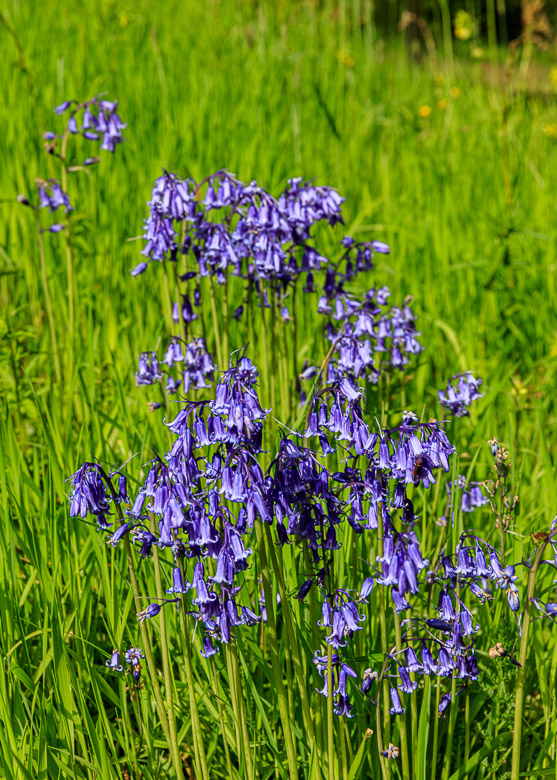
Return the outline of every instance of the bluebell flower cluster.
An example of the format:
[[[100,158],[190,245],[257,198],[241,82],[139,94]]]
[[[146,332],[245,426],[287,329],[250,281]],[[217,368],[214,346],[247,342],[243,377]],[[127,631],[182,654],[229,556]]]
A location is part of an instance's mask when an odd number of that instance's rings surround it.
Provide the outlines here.
[[[317,310],[329,318],[324,332],[333,352],[327,362],[326,378],[331,381],[345,377],[377,383],[382,369],[401,370],[422,350],[409,297],[400,307],[388,305],[388,288],[371,288],[361,299],[346,288],[361,274],[367,274],[374,268],[374,257],[390,252],[389,245],[377,240],[358,242],[349,236],[343,237],[341,259],[333,263],[313,246],[313,227],[319,223],[343,224],[341,208],[344,200],[336,191],[298,178],[290,180],[282,194],[275,198],[255,181],[246,184],[222,169],[200,182],[164,171],[154,184],[144,225],[144,260],[131,270],[132,276],[140,276],[148,267],[148,262],[169,261],[175,265],[175,277],[186,285],[183,305],[174,303],[172,320],[183,327],[188,340],[192,322],[200,317],[192,307],[188,292],[191,283],[195,285],[194,306],[200,306],[202,279],[209,277],[224,286],[232,276],[245,281],[245,297],[242,303],[233,307],[231,317],[241,320],[246,304],[275,309],[285,325],[295,319],[294,293],[298,280],[303,277],[303,294],[318,293],[318,277],[324,277]],[[303,403],[307,395],[300,384],[299,391]],[[299,379],[308,379],[307,370]]]
[[[307,276],[306,289],[312,290],[314,273],[329,261],[311,246],[312,229],[319,221],[334,225],[342,222],[341,207],[343,200],[333,189],[316,185],[301,179],[292,179],[279,197],[275,198],[256,182],[243,183],[227,171],[219,171],[198,183],[192,179],[182,179],[173,173],[164,171],[154,184],[144,225],[145,246],[141,252],[148,261],[169,261],[176,264],[176,278],[187,285],[181,304],[175,302],[172,313],[174,322],[183,326],[188,341],[192,322],[200,318],[192,306],[188,292],[190,283],[195,285],[193,307],[201,305],[201,281],[208,276],[219,285],[225,285],[231,276],[245,280],[248,300],[264,308],[270,308],[269,296],[276,296],[282,321],[290,322],[293,317],[285,300],[289,295],[289,289],[301,275]],[[146,272],[149,263],[143,261],[130,271],[134,277]],[[244,310],[243,303],[233,309],[232,317],[240,321]],[[178,271],[178,262],[182,258],[182,268]]]
[[[291,179],[282,195],[277,200],[255,182],[244,184],[227,171],[219,171],[198,184],[192,179],[181,179],[175,174],[164,171],[154,185],[144,229],[145,246],[142,253],[152,261],[176,260],[179,254],[191,253],[196,260],[196,272],[201,276],[214,275],[219,283],[225,283],[228,273],[250,280],[277,280],[285,284],[300,273],[319,269],[326,260],[307,244],[313,225],[324,220],[332,225],[342,221],[341,210],[343,199],[332,188],[315,186],[300,179]]]
[[[329,381],[347,376],[354,379],[365,378],[369,383],[377,384],[382,369],[403,369],[410,361],[410,355],[418,354],[423,348],[418,340],[420,334],[415,327],[415,317],[407,301],[402,307],[388,307],[389,288],[370,289],[361,299],[354,295],[345,293],[341,287],[333,282],[334,274],[327,272],[326,287],[331,279],[329,289],[319,300],[318,311],[329,318],[325,333],[332,346],[332,355],[327,367],[327,377]]]
[[[327,377],[329,381],[347,376],[357,380],[361,377],[373,384],[377,383],[382,368],[402,369],[409,363],[410,355],[419,353],[423,348],[417,339],[420,335],[415,326],[416,317],[410,307],[411,297],[406,299],[402,307],[390,307],[388,303],[390,292],[387,287],[371,288],[362,297],[346,290],[346,285],[356,279],[359,274],[372,271],[376,254],[387,254],[390,250],[388,245],[378,241],[358,242],[346,235],[342,241],[344,252],[337,264],[328,264],[317,308],[318,312],[329,318],[324,332],[332,347],[332,354],[327,366]],[[312,275],[304,289],[307,293],[316,290]]]
[[[165,172],[157,179],[153,187],[151,198],[148,202],[149,214],[144,223],[144,238],[147,242],[141,253],[151,260],[161,261],[166,257],[176,261],[178,249],[176,224],[186,221],[194,221],[196,209],[194,183],[189,180],[182,181],[174,174]],[[142,267],[144,272],[147,266]]]
[[[458,491],[460,494],[460,508],[463,513],[471,513],[476,509],[489,503],[489,499],[483,494],[481,484],[476,482],[469,482],[464,475],[459,475],[454,483],[448,480],[447,487],[447,491],[450,501],[450,507],[454,509],[453,499]]]
[[[131,668],[125,670],[127,674],[131,672],[133,677],[136,682],[140,680],[142,668],[141,661],[146,656],[140,648],[132,647],[125,651],[124,657],[125,661]],[[120,672],[124,671],[124,667],[120,662],[120,650],[114,649],[111,656],[106,662],[106,666],[113,671]]]
[[[405,711],[399,694],[411,694],[417,687],[416,674],[423,674],[459,680],[463,686],[478,679],[478,666],[473,644],[473,637],[480,629],[473,610],[464,604],[468,591],[481,604],[492,598],[496,589],[504,591],[512,611],[516,613],[520,605],[514,566],[504,566],[498,553],[493,546],[473,535],[464,533],[453,556],[440,554],[437,565],[426,574],[429,587],[436,585],[439,590],[437,602],[437,617],[412,617],[404,620],[403,649],[391,655],[396,668],[395,676],[390,670],[386,673],[398,678],[397,686],[391,688],[392,714],[401,714]],[[445,694],[441,699],[439,709],[440,716],[451,703],[451,694]],[[370,687],[368,674],[361,686],[365,694]],[[382,582],[391,585],[394,592],[396,584]],[[416,593],[420,586],[416,581]]]
[[[469,416],[468,408],[473,401],[485,395],[478,390],[483,381],[470,372],[465,372],[454,376],[449,381],[445,391],[439,389],[438,394],[440,405],[449,410],[451,414],[457,417]]]
[[[123,142],[122,130],[126,128],[127,124],[122,122],[117,112],[118,106],[118,101],[110,101],[99,95],[89,100],[82,102],[75,100],[66,100],[54,109],[55,114],[62,115],[69,110],[70,114],[66,128],[66,131],[72,135],[80,135],[88,141],[101,141],[100,150],[114,152],[117,145]],[[47,142],[52,142],[58,137],[52,132],[47,132],[43,135]],[[89,157],[83,164],[87,165],[97,161]]]
[[[70,517],[79,517],[83,520],[89,515],[94,516],[99,530],[106,531],[113,525],[107,521],[107,517],[110,513],[110,503],[112,499],[103,470],[97,463],[85,463],[69,478],[70,484]]]
[[[186,394],[192,386],[196,389],[209,387],[208,382],[212,380],[217,368],[207,348],[203,338],[198,337],[189,342],[184,344],[181,339],[174,337],[171,341],[162,360],[153,352],[141,353],[138,364],[138,369],[135,375],[136,385],[152,385],[163,380],[166,375],[165,389],[170,395],[181,389]]]
[[[312,662],[323,681],[315,690],[329,697],[329,662],[334,710],[341,717],[353,716],[352,694],[358,687],[367,698],[376,680],[389,679],[390,712],[394,716],[405,713],[405,697],[417,690],[417,675],[433,675],[467,685],[479,676],[473,638],[481,628],[470,600],[483,604],[502,591],[516,616],[520,607],[515,568],[505,564],[494,547],[470,532],[463,533],[454,553],[442,552],[432,566],[423,554],[412,492],[435,484],[438,472],[448,472],[454,451],[441,422],[420,423],[416,415],[406,410],[395,426],[370,428],[364,419],[362,391],[353,377],[342,376],[315,393],[302,434],[283,428],[276,453],[265,471],[261,467],[264,425],[269,415],[258,396],[258,370],[244,353],[233,353],[209,400],[186,401],[173,420],[165,421],[174,441],[165,456],[152,458],[140,489],[130,498],[126,481],[119,475],[118,488],[107,486],[107,476],[97,464],[87,463],[71,477],[71,515],[85,517],[91,513],[110,544],[118,545],[128,534],[141,558],[148,559],[155,546],[173,557],[164,598],[150,600],[137,617],[141,621],[156,618],[165,606],[174,605],[196,619],[199,654],[208,659],[242,627],[251,627],[266,619],[266,604],[258,585],[246,574],[252,566],[251,533],[256,521],[272,526],[278,546],[294,544],[308,549],[295,597],[303,604],[310,597],[319,609],[318,625],[329,653],[317,651]],[[358,686],[351,642],[365,624],[367,605],[377,586],[388,588],[392,610],[404,616],[401,648],[390,651],[382,673],[366,668]],[[347,589],[335,581],[336,550],[351,542],[351,535],[372,534],[380,553],[368,565],[367,575],[356,589]],[[479,486],[460,477],[455,485],[449,484],[450,496],[458,485],[464,512],[486,502]],[[153,355],[145,356],[140,376],[163,378],[161,366]],[[106,522],[111,503],[117,504],[121,521],[115,530]],[[181,363],[179,343],[170,346],[164,364]],[[423,614],[423,593],[427,591],[435,612]],[[451,704],[449,693],[440,698],[440,715]],[[336,471],[323,465],[333,453]],[[119,668],[119,656],[113,656],[110,666]],[[310,446],[318,441],[321,455]],[[550,615],[553,609],[551,601],[545,608]]]
[[[333,679],[332,686],[332,695],[334,699],[334,711],[336,715],[351,717],[353,708],[349,700],[347,693],[346,685],[348,677],[357,678],[357,673],[336,654],[332,654],[331,661],[331,666]],[[321,655],[316,651],[313,661],[319,673],[324,679],[324,684],[322,689],[317,691],[327,698],[329,694],[328,673],[328,657]]]
[[[454,451],[440,423],[418,423],[416,415],[404,412],[400,424],[391,429],[370,430],[364,421],[361,390],[346,376],[317,394],[309,412],[305,438],[319,440],[324,458],[340,447],[346,452],[347,460],[360,458],[367,466],[358,468],[345,465],[343,471],[329,472],[320,462],[314,451],[287,437],[282,438],[277,456],[270,465],[265,505],[275,519],[279,544],[286,544],[295,540],[307,545],[313,564],[311,576],[304,581],[296,597],[303,600],[314,586],[322,599],[322,616],[318,624],[327,630],[326,643],[333,647],[340,664],[344,663],[342,650],[361,627],[365,617],[360,608],[373,589],[374,577],[365,578],[358,595],[334,587],[331,581],[331,564],[335,551],[341,547],[340,538],[347,539],[349,531],[358,534],[380,530],[383,541],[383,553],[378,559],[377,583],[390,587],[394,610],[403,611],[410,607],[409,596],[419,593],[418,578],[430,563],[422,557],[419,540],[413,528],[416,519],[412,502],[406,493],[408,485],[428,487],[435,483],[434,470],[449,470],[449,457]],[[343,705],[343,714],[350,714],[352,708]],[[399,531],[394,527],[399,521],[404,530]],[[344,685],[342,695],[348,696]]]
[[[354,691],[368,697],[376,681],[388,680],[391,715],[405,713],[405,697],[417,690],[419,674],[456,679],[463,687],[479,677],[473,639],[480,629],[474,601],[481,604],[502,592],[516,616],[520,607],[516,573],[490,544],[467,532],[452,555],[440,543],[433,564],[424,555],[414,501],[448,472],[455,449],[440,421],[421,422],[410,410],[381,424],[366,421],[364,386],[378,382],[381,372],[403,369],[422,348],[408,297],[400,307],[390,305],[388,288],[362,286],[377,256],[389,253],[387,244],[344,237],[339,261],[333,262],[311,244],[317,223],[342,224],[342,198],[332,189],[294,178],[277,199],[254,182],[246,185],[224,170],[198,182],[164,171],[153,187],[144,229],[143,260],[130,273],[140,277],[153,262],[170,261],[178,289],[171,319],[184,338],[173,335],[163,356],[147,351],[140,356],[136,379],[138,386],[164,382],[167,393],[183,392],[184,400],[173,420],[164,420],[172,439],[169,451],[145,464],[145,476],[134,493],[90,462],[72,476],[71,515],[84,518],[91,513],[113,547],[129,537],[138,555],[146,562],[157,549],[169,565],[162,598],[150,598],[137,616],[139,622],[156,619],[164,608],[184,612],[196,620],[195,640],[202,658],[211,658],[241,630],[267,620],[267,608],[260,581],[249,573],[254,566],[252,532],[256,522],[271,527],[277,547],[304,550],[294,597],[302,606],[309,598],[323,641],[313,658],[315,673],[323,680],[315,690],[327,698],[331,694],[336,715],[352,717]],[[251,320],[253,304],[272,310],[273,326],[286,328],[292,317],[295,284],[302,277],[304,294],[316,294],[318,311],[325,316],[324,334],[330,346],[322,371],[306,362],[299,381],[317,380],[298,432],[280,424],[273,453],[264,452],[264,434],[270,412],[260,400],[257,369],[244,352],[234,352],[221,375],[202,338],[193,336],[196,321],[207,332],[201,317],[201,291],[211,286],[213,310],[215,290],[233,280],[229,290],[245,287],[245,303]],[[402,618],[402,641],[388,653],[382,672],[366,668],[359,683],[353,643],[365,626],[369,601],[373,601],[377,587],[388,588],[386,605]],[[461,417],[479,394],[480,380],[468,373],[455,376],[439,402]],[[354,545],[359,536],[376,552],[362,564],[366,575],[346,585],[337,551]],[[460,508],[465,514],[487,502],[480,485],[460,477],[448,486],[450,509],[460,490]],[[201,401],[187,396],[191,388],[202,389],[218,376],[212,397]],[[241,321],[245,307],[225,298],[234,319]],[[448,692],[440,699],[440,715],[452,702]],[[119,520],[115,528],[106,520],[114,508]],[[393,759],[399,750],[390,744],[384,755]],[[111,668],[121,667],[119,655],[112,655]],[[543,606],[550,615],[553,601]],[[362,297],[352,290],[368,289]]]
[[[66,214],[73,210],[68,194],[63,190],[58,181],[54,179],[45,180],[37,178],[36,182],[39,199],[38,204],[39,209],[47,208],[52,213],[62,208]],[[57,222],[41,229],[41,233],[50,232],[55,234],[64,230],[65,224]],[[17,201],[23,205],[30,206],[29,200],[23,195],[18,195]]]
[[[243,573],[249,568],[252,551],[245,539],[257,516],[264,517],[268,514],[263,499],[264,477],[255,457],[261,450],[262,424],[268,412],[260,405],[257,392],[257,370],[246,356],[239,355],[232,359],[228,371],[224,372],[216,387],[214,401],[188,403],[168,425],[175,442],[164,459],[157,457],[150,463],[146,479],[133,500],[128,498],[126,485],[119,486],[119,495],[126,496],[125,520],[107,540],[115,545],[129,533],[143,558],[149,558],[154,545],[171,550],[173,558],[172,578],[166,591],[170,598],[151,600],[137,616],[140,621],[155,618],[165,605],[174,603],[178,608],[187,597],[189,614],[194,614],[205,627],[201,640],[203,656],[207,657],[218,650],[220,642],[228,643],[235,627],[256,625],[262,617],[252,609],[255,593],[243,595]],[[94,465],[86,464],[72,477],[71,514],[83,516],[92,511],[103,531],[110,527],[104,520],[112,493],[105,488],[106,474]]]
[[[39,196],[39,208],[48,208],[52,213],[59,208],[63,208],[65,213],[67,213],[72,210],[69,197],[62,189],[60,185],[56,180],[52,179],[46,181],[37,179],[37,185]]]

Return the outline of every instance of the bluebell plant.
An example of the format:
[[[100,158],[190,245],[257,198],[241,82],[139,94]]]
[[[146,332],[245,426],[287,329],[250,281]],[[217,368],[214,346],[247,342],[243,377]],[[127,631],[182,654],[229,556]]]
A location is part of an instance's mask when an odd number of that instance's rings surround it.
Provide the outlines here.
[[[368,287],[363,297],[351,282],[370,273],[377,258],[391,251],[386,243],[342,238],[338,252],[328,257],[316,249],[316,224],[342,225],[342,198],[332,189],[294,178],[277,199],[254,182],[246,185],[224,170],[198,182],[166,172],[155,182],[145,223],[143,258],[130,273],[139,278],[156,262],[170,268],[176,293],[169,317],[174,326],[164,355],[142,352],[135,379],[138,385],[161,383],[165,393],[180,398],[164,421],[171,441],[166,453],[154,453],[131,488],[122,470],[109,472],[94,460],[84,464],[70,477],[70,516],[92,521],[113,548],[125,548],[145,655],[162,725],[170,745],[177,774],[181,773],[166,649],[162,648],[168,707],[162,702],[148,632],[151,621],[179,622],[192,714],[193,750],[200,777],[207,780],[209,771],[196,708],[190,648],[210,667],[217,687],[216,661],[224,656],[231,686],[239,754],[250,755],[237,650],[244,634],[268,643],[274,689],[278,700],[290,777],[297,778],[296,734],[289,724],[288,703],[278,651],[277,619],[288,641],[289,680],[298,687],[308,745],[334,772],[334,719],[376,711],[376,758],[388,778],[387,763],[401,757],[403,776],[411,776],[405,711],[416,712],[420,678],[437,680],[436,708],[439,716],[454,712],[460,695],[478,680],[481,670],[475,645],[481,630],[480,608],[502,594],[519,624],[521,603],[516,568],[505,559],[504,535],[509,528],[508,516],[497,506],[501,547],[470,526],[485,506],[493,510],[497,493],[505,509],[510,500],[506,484],[508,455],[495,439],[491,444],[498,479],[479,483],[458,475],[448,421],[420,418],[413,412],[369,414],[379,376],[402,371],[422,349],[409,297],[399,306],[391,306],[387,287]],[[279,358],[274,380],[265,341],[261,375],[249,347],[227,350],[228,337],[214,340],[217,357],[208,352],[206,308],[217,326],[215,289],[223,290],[224,323],[248,321],[247,334],[256,332],[253,313],[258,311],[262,341],[268,336],[268,311]],[[282,333],[297,316],[295,297],[299,279],[303,296],[314,295],[317,311],[323,315],[325,359],[299,365],[295,339],[290,362]],[[467,416],[470,403],[479,397],[480,380],[469,373],[455,376],[439,401],[454,417]],[[446,485],[446,510],[424,547],[424,518],[437,482]],[[270,382],[297,384],[303,407],[296,409],[294,394],[280,397],[281,423],[268,402]],[[381,662],[367,658],[371,615],[380,616]],[[139,594],[137,568],[153,565],[158,592]],[[121,672],[121,658],[115,649],[106,666]],[[323,701],[326,724],[314,725],[313,710],[319,712]],[[140,661],[128,651],[124,660],[135,670]],[[539,603],[547,615],[557,611],[553,602]],[[295,563],[295,572],[286,570],[285,560]],[[241,301],[228,298],[242,289]],[[320,735],[326,732],[327,756]],[[297,637],[308,626],[303,644]]]
[[[145,245],[142,252],[149,262],[171,263],[177,300],[172,304],[172,318],[175,328],[169,344],[181,343],[182,350],[201,342],[206,352],[203,335],[211,325],[215,333],[224,328],[223,344],[215,338],[216,358],[207,353],[206,364],[226,367],[229,321],[242,321],[245,309],[251,322],[259,310],[259,328],[264,327],[266,308],[285,325],[294,321],[294,351],[296,342],[296,298],[299,285],[304,296],[315,294],[317,311],[328,317],[323,334],[333,350],[327,364],[328,380],[345,375],[377,383],[382,369],[403,369],[409,362],[409,356],[422,350],[409,297],[400,307],[388,305],[390,291],[385,287],[369,289],[363,296],[351,291],[355,279],[372,271],[375,257],[389,253],[389,245],[377,240],[359,242],[345,235],[334,257],[324,255],[316,246],[315,228],[322,222],[332,227],[343,222],[341,207],[344,200],[335,190],[295,178],[276,199],[256,182],[245,184],[224,169],[199,182],[164,171],[154,185],[144,226]],[[172,393],[189,389],[191,371],[180,377],[167,372],[165,391]],[[304,383],[315,375],[318,369],[308,364],[294,380],[303,404],[308,396]],[[162,382],[162,374],[142,370],[141,364],[138,373],[141,384]],[[222,289],[223,322],[220,326],[215,307],[215,286]],[[130,272],[135,278],[146,271],[149,263],[141,260]],[[209,294],[212,320],[207,325],[207,314],[200,302]],[[203,387],[201,373],[192,378],[195,388]],[[235,278],[242,281],[243,289],[229,283]],[[242,298],[229,301],[229,297],[240,292]],[[205,281],[209,282],[209,291],[201,292]],[[210,377],[211,371],[208,367],[202,376]]]
[[[130,540],[142,559],[167,552],[171,563],[168,587],[137,613],[139,622],[155,619],[166,606],[197,622],[195,643],[202,658],[211,659],[233,641],[237,631],[254,629],[266,616],[257,584],[253,582],[254,529],[259,525],[274,529],[274,546],[295,545],[308,553],[304,558],[305,578],[293,596],[302,604],[311,597],[319,617],[313,631],[322,631],[322,649],[316,649],[311,660],[322,682],[314,689],[333,702],[333,712],[340,717],[352,717],[356,700],[379,706],[383,682],[387,682],[390,716],[404,716],[405,698],[414,696],[420,674],[460,683],[459,689],[446,691],[437,703],[440,715],[480,675],[473,637],[481,630],[473,603],[484,604],[503,591],[514,614],[521,607],[514,567],[505,564],[494,545],[470,532],[464,532],[452,552],[447,544],[430,563],[422,551],[419,516],[415,509],[416,490],[428,490],[449,467],[455,451],[441,422],[421,423],[413,412],[404,412],[395,426],[368,425],[362,408],[363,390],[349,374],[338,377],[314,393],[302,431],[282,427],[276,454],[270,459],[262,449],[263,431],[271,412],[262,405],[258,390],[259,372],[244,351],[231,356],[228,369],[220,374],[212,399],[187,401],[167,425],[173,444],[165,455],[156,455],[146,466],[146,477],[132,496],[123,474],[106,474],[99,464],[85,463],[71,478],[71,516],[91,517],[112,546]],[[358,669],[347,653],[364,626],[378,588],[384,589],[398,628],[396,640],[387,647],[382,668]],[[369,540],[362,547],[381,545],[360,583],[352,570],[349,584],[338,579],[337,552],[361,539]],[[460,479],[461,511],[483,506],[487,501],[478,487]],[[398,747],[379,748],[381,756],[395,758]],[[119,657],[114,653],[109,667],[120,669]],[[114,529],[115,509],[121,523]],[[449,502],[453,486],[448,483]]]
[[[56,106],[53,113],[58,116],[67,115],[67,121],[61,132],[47,131],[43,134],[45,152],[58,164],[58,177],[35,179],[36,190],[35,197],[20,193],[15,200],[34,211],[45,305],[53,351],[53,358],[55,377],[59,384],[62,377],[62,360],[48,276],[44,234],[62,234],[65,247],[67,287],[68,319],[64,335],[69,337],[70,345],[64,351],[67,360],[66,375],[73,377],[73,340],[78,298],[74,280],[74,250],[71,237],[71,223],[70,218],[75,206],[69,192],[69,176],[78,172],[87,171],[101,161],[97,151],[114,152],[117,145],[125,141],[122,132],[126,126],[117,113],[118,103],[100,95],[83,102],[71,99]],[[98,146],[93,154],[75,156],[73,141],[77,138]],[[55,220],[47,222],[42,215],[45,210],[50,215],[56,214]],[[74,396],[70,396],[67,408],[71,411]],[[51,162],[51,168],[57,166]],[[71,380],[65,384],[71,386]]]

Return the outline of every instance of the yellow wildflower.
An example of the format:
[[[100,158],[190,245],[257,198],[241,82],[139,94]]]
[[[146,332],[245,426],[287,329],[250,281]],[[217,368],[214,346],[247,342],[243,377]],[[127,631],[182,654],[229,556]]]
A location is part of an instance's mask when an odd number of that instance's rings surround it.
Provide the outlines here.
[[[463,10],[461,10],[456,13],[454,24],[454,35],[460,40],[467,41],[475,35],[477,31],[477,27],[473,18],[469,13]]]
[[[542,130],[545,135],[550,138],[557,138],[557,122],[547,122],[542,124]]]
[[[354,58],[348,54],[344,52],[340,52],[337,56],[339,62],[343,64],[348,68],[354,68],[355,64]]]

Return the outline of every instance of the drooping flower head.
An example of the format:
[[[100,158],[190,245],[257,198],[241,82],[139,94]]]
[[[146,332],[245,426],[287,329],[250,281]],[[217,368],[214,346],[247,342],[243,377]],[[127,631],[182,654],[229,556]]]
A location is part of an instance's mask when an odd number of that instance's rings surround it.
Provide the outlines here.
[[[439,390],[438,394],[440,405],[452,412],[450,413],[457,417],[469,416],[468,408],[474,400],[483,397],[484,393],[479,392],[479,388],[482,383],[481,379],[476,377],[470,371],[453,376],[449,381],[447,385],[446,391]]]
[[[84,520],[91,513],[96,519],[99,530],[106,531],[111,527],[112,523],[107,523],[106,515],[110,514],[109,507],[110,493],[101,474],[102,470],[96,463],[85,463],[69,478],[71,483],[70,494],[70,517],[79,517]]]
[[[127,124],[123,123],[117,112],[118,106],[118,101],[110,101],[99,95],[89,100],[82,102],[75,100],[66,100],[54,109],[55,114],[62,115],[69,110],[69,117],[66,129],[71,135],[80,135],[88,141],[102,141],[99,149],[114,152],[116,146],[125,140],[122,135],[122,130],[126,128]],[[45,137],[47,141],[53,141],[57,136],[53,133],[46,133]],[[88,158],[84,164],[89,164],[93,162],[92,158]]]
[[[69,197],[62,189],[60,185],[56,180],[52,179],[45,181],[38,178],[36,182],[39,194],[39,204],[40,208],[48,208],[52,212],[56,211],[58,208],[62,207],[66,213],[72,210]]]

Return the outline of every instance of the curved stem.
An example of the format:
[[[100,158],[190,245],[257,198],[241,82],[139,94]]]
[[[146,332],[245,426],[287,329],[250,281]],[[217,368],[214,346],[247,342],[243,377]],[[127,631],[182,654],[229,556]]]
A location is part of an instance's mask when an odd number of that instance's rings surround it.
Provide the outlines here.
[[[48,320],[54,359],[54,364],[56,381],[59,383],[61,378],[60,365],[60,359],[52,306],[50,294],[46,266],[46,262],[43,237],[41,231],[40,215],[38,207],[35,209],[41,271],[44,291],[46,312]]]
[[[187,618],[181,611],[180,615],[181,625],[181,629],[185,636],[186,653],[184,653],[185,671],[189,696],[191,720],[195,753],[196,753],[198,766],[200,767],[202,780],[209,780],[209,775],[206,758],[195,692],[191,658],[191,638]]]
[[[436,780],[437,774],[437,758],[438,748],[439,726],[439,714],[438,716],[440,701],[440,687],[439,678],[437,678],[436,685],[436,695],[434,728],[432,753],[431,772],[431,780]]]
[[[406,714],[404,713],[399,716],[398,724],[399,722],[400,743],[402,763],[402,770],[403,778],[410,778],[410,769],[408,748],[407,733]],[[397,651],[400,652],[402,648],[401,629],[400,616],[394,609],[394,619],[396,646]]]
[[[237,642],[235,641],[229,645],[231,664],[231,670],[234,677],[234,686],[236,691],[237,697],[238,712],[241,736],[246,762],[246,768],[248,777],[252,778],[254,774],[252,751],[250,744],[244,703],[242,683],[238,659],[238,649]]]
[[[232,767],[230,752],[225,732],[224,718],[221,699],[216,664],[213,656],[211,659],[213,678],[214,691],[216,698],[219,717],[219,724],[224,743],[225,757],[229,780],[233,780]]]
[[[214,278],[211,274],[209,278],[210,288],[210,299],[213,324],[213,330],[215,341],[215,348],[218,367],[220,370],[224,370],[228,364],[228,356],[223,356],[218,319],[216,301],[214,282]]]
[[[158,680],[156,667],[146,626],[144,622],[140,622],[140,629],[143,645],[150,677],[153,687],[157,709],[163,730],[168,743],[170,746],[170,735],[168,722]],[[140,612],[142,608],[141,600],[137,580],[129,537],[126,535],[124,544],[126,552],[129,573],[133,592],[136,611]]]
[[[178,778],[183,778],[183,772],[177,736],[173,697],[173,682],[169,660],[165,610],[163,609],[160,613],[159,627],[160,625],[161,649],[167,706],[170,740],[170,745]],[[158,599],[162,600],[165,596],[163,591],[158,547],[154,546],[153,555],[156,589]],[[156,532],[154,517],[151,522],[151,532]]]
[[[381,688],[378,684],[378,688],[376,704],[376,719],[377,741],[381,771],[383,780],[388,780],[389,774],[387,770],[385,758],[383,754],[384,748],[382,737],[381,708],[380,709]]]
[[[327,652],[327,733],[328,755],[328,771],[327,780],[335,780],[335,769],[334,758],[335,754],[334,735],[333,702],[333,685],[332,662],[332,645],[328,643]]]
[[[70,399],[72,399],[71,389],[73,378],[74,346],[75,313],[74,290],[74,264],[71,240],[70,223],[66,218],[65,244],[66,251],[67,290],[68,300],[68,331],[69,337],[68,360],[68,375],[67,379],[70,390]],[[67,193],[68,187],[68,175],[66,161],[69,132],[66,128],[62,141],[60,158],[62,163],[61,180],[62,190]],[[70,413],[73,404],[70,400]]]
[[[535,581],[537,573],[545,548],[551,538],[549,536],[540,546],[529,574],[527,593],[522,624],[522,635],[519,656],[519,667],[517,673],[513,737],[511,772],[511,780],[518,780],[520,773],[520,764],[522,729],[522,717],[524,701],[524,691],[526,664],[528,649],[528,637],[530,624],[531,606],[535,588]]]
[[[304,718],[304,725],[308,735],[310,753],[315,739],[315,732],[305,682],[303,667],[298,644],[295,636],[290,605],[286,591],[282,568],[279,564],[276,554],[269,525],[265,525],[266,539],[274,572],[277,578],[278,587],[284,612],[284,620],[293,660],[295,673],[298,683]]]
[[[267,621],[269,637],[269,646],[274,680],[278,701],[280,717],[283,728],[286,749],[290,780],[298,780],[297,759],[294,744],[294,740],[289,719],[287,698],[282,677],[277,640],[275,616],[275,607],[269,575],[269,570],[262,526],[262,521],[257,520],[255,524],[257,542],[259,552],[263,585],[267,615]]]

